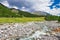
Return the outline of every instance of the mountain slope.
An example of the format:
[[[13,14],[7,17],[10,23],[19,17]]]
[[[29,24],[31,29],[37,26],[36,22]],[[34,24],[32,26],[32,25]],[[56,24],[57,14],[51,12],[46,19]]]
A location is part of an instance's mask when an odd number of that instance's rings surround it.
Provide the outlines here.
[[[31,14],[41,15],[39,16],[43,16],[52,15],[46,12],[40,11],[35,11]]]
[[[32,14],[28,12],[26,12],[16,9],[12,8],[10,9],[0,3],[0,17],[38,17],[38,15]]]
[[[14,13],[8,8],[1,4],[0,5],[0,17],[11,17],[15,16],[13,17],[17,16],[19,16]]]

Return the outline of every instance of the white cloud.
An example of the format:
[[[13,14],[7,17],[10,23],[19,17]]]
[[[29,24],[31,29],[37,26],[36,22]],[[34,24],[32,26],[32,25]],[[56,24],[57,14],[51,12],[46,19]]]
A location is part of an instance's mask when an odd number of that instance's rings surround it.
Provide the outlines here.
[[[18,9],[18,7],[16,6],[12,6],[12,8]]]
[[[34,9],[36,11],[44,11],[54,15],[56,15],[60,13],[60,9],[56,9],[56,8],[51,9],[47,6],[49,6],[54,2],[49,2],[52,0],[37,0],[33,1],[34,5],[33,3],[32,9]],[[33,0],[31,0],[31,1],[32,1]]]
[[[0,3],[2,3],[2,4],[8,7],[10,7],[8,2],[6,1],[4,1]]]
[[[59,7],[59,9],[53,8],[55,9],[51,9],[48,7],[46,7],[44,11],[48,12],[49,13],[54,15],[58,15],[60,12],[59,13],[60,9]]]
[[[20,10],[24,11],[28,11],[29,13],[29,9],[27,9],[24,7],[23,6]]]

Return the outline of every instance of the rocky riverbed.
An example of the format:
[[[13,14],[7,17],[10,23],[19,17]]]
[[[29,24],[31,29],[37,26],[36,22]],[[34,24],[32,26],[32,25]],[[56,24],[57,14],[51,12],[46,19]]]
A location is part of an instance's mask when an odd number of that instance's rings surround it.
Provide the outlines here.
[[[60,39],[60,32],[55,32],[54,29],[59,28],[60,28],[60,23],[57,23],[57,21],[45,21],[43,22],[34,22],[20,23],[10,23],[0,24],[0,40],[60,40],[59,37]]]

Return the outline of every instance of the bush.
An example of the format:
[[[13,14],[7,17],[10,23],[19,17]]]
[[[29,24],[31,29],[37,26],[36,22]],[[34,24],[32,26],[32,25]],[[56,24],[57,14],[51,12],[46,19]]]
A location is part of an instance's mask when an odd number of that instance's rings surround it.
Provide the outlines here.
[[[50,16],[47,16],[46,15],[45,20],[49,21],[54,20],[52,21],[57,20],[58,20],[58,16],[48,15]]]
[[[59,15],[58,22],[60,22],[60,17]]]

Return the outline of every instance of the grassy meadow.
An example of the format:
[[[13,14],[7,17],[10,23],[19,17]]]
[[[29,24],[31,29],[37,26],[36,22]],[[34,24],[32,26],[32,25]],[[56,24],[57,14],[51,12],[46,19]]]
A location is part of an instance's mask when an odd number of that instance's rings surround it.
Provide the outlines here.
[[[44,21],[44,17],[42,17],[38,15],[32,14],[29,12],[22,11],[14,8],[8,8],[2,4],[0,2],[0,23],[15,23],[24,22],[37,21]]]
[[[37,21],[44,21],[44,17],[26,17],[22,18],[0,18],[0,23],[15,23],[26,22]]]

